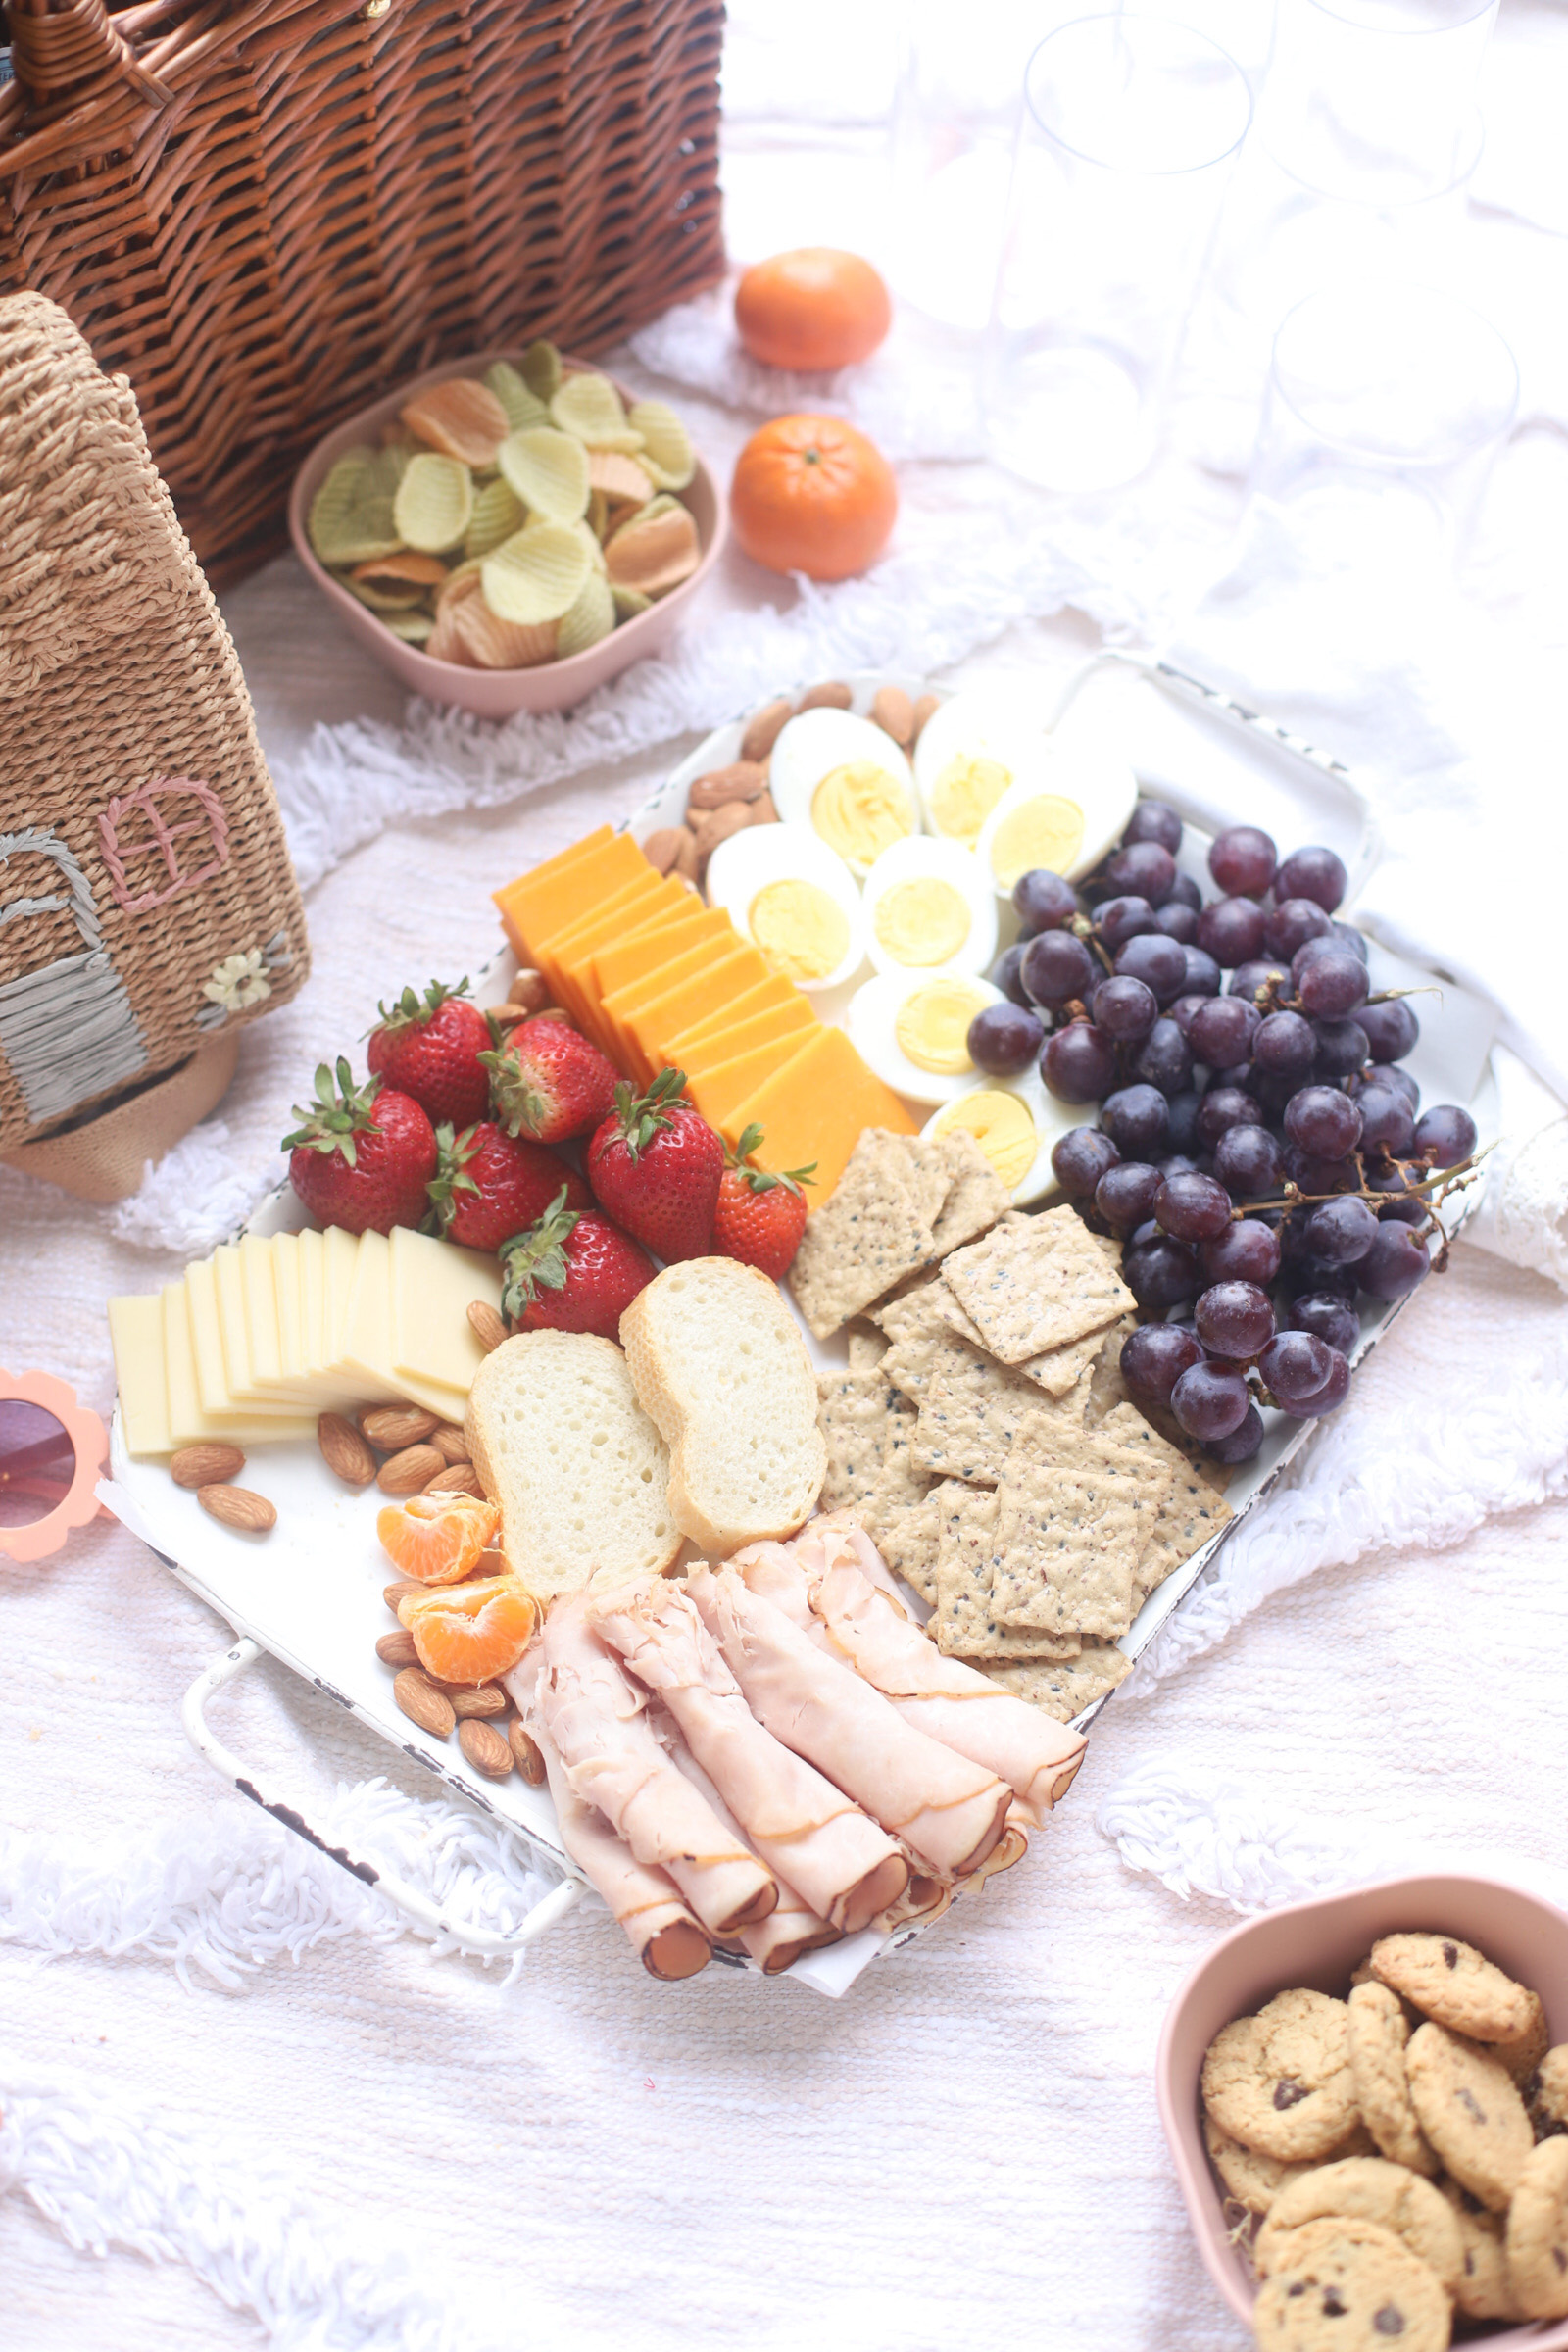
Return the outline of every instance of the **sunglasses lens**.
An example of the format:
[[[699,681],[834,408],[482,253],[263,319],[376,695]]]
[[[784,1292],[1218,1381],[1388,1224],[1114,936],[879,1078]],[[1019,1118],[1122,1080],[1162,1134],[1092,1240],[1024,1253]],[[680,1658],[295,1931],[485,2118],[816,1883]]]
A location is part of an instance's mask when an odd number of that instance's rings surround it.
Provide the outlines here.
[[[65,1500],[74,1476],[76,1456],[65,1426],[45,1409],[22,1398],[0,1398],[0,1527],[14,1528],[31,1525],[47,1517]]]

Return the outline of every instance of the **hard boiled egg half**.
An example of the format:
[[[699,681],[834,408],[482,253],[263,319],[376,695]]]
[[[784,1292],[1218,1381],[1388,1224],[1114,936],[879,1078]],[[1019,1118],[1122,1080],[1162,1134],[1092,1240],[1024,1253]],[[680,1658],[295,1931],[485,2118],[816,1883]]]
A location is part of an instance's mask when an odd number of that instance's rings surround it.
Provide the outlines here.
[[[1091,872],[1119,839],[1137,802],[1137,785],[1131,767],[1086,749],[1051,748],[1048,739],[1047,756],[1029,776],[1018,778],[996,803],[979,833],[975,853],[999,896],[1008,896],[1021,873],[1041,867],[1073,881]]]
[[[956,692],[928,717],[914,747],[913,771],[928,831],[973,849],[992,809],[1016,782],[1039,778],[1048,757],[1045,713],[1004,691],[973,687]]]
[[[860,895],[844,860],[809,829],[780,824],[748,828],[719,843],[711,853],[707,875],[708,904],[726,909],[738,931],[758,948],[771,968],[807,991],[831,988],[851,978],[864,961],[865,932]]]
[[[995,957],[998,933],[996,899],[985,870],[971,854],[954,842],[918,833],[893,843],[878,856],[865,882],[866,948],[875,968],[884,973],[908,970],[975,973],[984,970]]]
[[[912,772],[904,753],[880,727],[841,710],[822,708],[806,710],[788,721],[776,739],[769,760],[769,787],[778,815],[787,828],[811,831],[858,875],[866,875],[884,849],[918,830],[918,808]]]
[[[971,1088],[977,1075],[965,1043],[969,1025],[980,1010],[1003,1000],[1001,991],[986,980],[968,974],[925,975],[906,972],[886,974],[867,981],[854,994],[844,1021],[852,1043],[874,1074],[899,1095],[919,1104],[939,1104]]]
[[[1051,1097],[1035,1071],[1030,1070],[1011,1078],[981,1077],[938,1111],[921,1132],[927,1140],[960,1127],[968,1129],[1019,1204],[1033,1203],[1056,1185],[1050,1154],[1056,1141],[1071,1125],[1080,1124],[1082,1107],[1060,1104]]]

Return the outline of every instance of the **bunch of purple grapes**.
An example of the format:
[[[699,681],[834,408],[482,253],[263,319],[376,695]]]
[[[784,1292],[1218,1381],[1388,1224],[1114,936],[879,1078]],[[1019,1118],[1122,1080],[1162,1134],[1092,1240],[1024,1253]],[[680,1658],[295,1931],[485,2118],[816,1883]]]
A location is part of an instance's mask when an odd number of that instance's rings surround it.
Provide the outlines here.
[[[1068,1130],[1052,1152],[1055,1177],[1091,1227],[1123,1239],[1122,1271],[1143,1314],[1121,1352],[1123,1379],[1139,1401],[1170,1410],[1182,1428],[1225,1464],[1251,1459],[1265,1435],[1257,1397],[1299,1419],[1322,1416],[1345,1400],[1360,1293],[1389,1302],[1428,1274],[1426,1178],[1468,1159],[1477,1143],[1474,1120],[1454,1104],[1421,1110],[1418,1085],[1400,1064],[1420,1031],[1403,998],[1372,999],[1363,935],[1336,917],[1348,877],[1330,849],[1303,847],[1280,862],[1274,841],[1255,826],[1235,826],[1213,840],[1207,863],[1219,895],[1209,900],[1175,861],[1184,827],[1168,805],[1143,800],[1104,868],[1079,892],[1049,870],[1025,872],[1012,893],[1021,932],[990,975],[1007,1000],[978,1013],[967,1035],[972,1061],[990,1075],[1015,1075],[1036,1061],[1047,1089],[1063,1102],[1099,1105],[1099,1123]]]

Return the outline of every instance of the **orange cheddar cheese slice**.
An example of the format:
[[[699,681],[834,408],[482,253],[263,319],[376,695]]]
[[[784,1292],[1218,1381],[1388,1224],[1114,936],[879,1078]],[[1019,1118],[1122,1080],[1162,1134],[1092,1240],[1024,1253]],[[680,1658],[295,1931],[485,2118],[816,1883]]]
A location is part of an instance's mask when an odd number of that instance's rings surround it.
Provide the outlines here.
[[[601,1002],[609,994],[658,968],[661,963],[715,930],[710,914],[683,892],[687,911],[664,909],[635,930],[596,952],[593,960],[593,982]]]
[[[727,1116],[753,1095],[800,1050],[801,1038],[772,1039],[697,1073],[688,1071],[687,1094],[704,1119],[716,1129],[721,1129]]]
[[[744,992],[732,1004],[697,1022],[671,1042],[672,1051],[683,1052],[732,1023],[768,1009],[790,1004],[809,1006],[809,1000],[782,975],[770,974],[766,980]]]
[[[589,915],[579,915],[558,933],[536,932],[532,944],[532,953],[536,966],[550,982],[553,990],[558,988],[559,965],[555,954],[557,939],[569,942],[579,924],[633,899],[642,892],[642,880],[636,876],[608,890]],[[564,1002],[564,993],[559,1001]]]
[[[818,1208],[836,1186],[863,1129],[877,1126],[901,1134],[915,1134],[915,1126],[896,1095],[870,1072],[843,1030],[819,1026],[798,1052],[722,1118],[720,1131],[733,1150],[747,1125],[760,1124],[764,1134],[753,1156],[758,1165],[777,1174],[815,1163],[812,1189],[807,1197]]]
[[[766,968],[757,950],[737,944],[733,951],[706,963],[705,967],[626,1015],[624,1024],[648,1066],[656,1073],[667,1061],[667,1041],[705,1010],[715,1008],[764,973]]]
[[[680,983],[703,972],[743,944],[725,917],[725,928],[707,934],[647,975],[625,985],[604,1000],[602,1010],[605,1019],[621,1040],[631,1067],[639,1065],[641,1058],[631,1026],[632,1016],[658,998],[667,994]]]
[[[549,945],[568,993],[567,1004],[591,1034],[599,1029],[599,993],[593,982],[593,958],[596,951],[624,936],[628,929],[657,913],[670,910],[672,897],[684,899],[680,886],[656,878],[652,890],[637,889],[614,909],[602,909],[575,927],[567,940],[553,939]]]
[[[600,904],[624,883],[653,870],[631,836],[603,827],[573,848],[519,878],[495,895],[511,944],[525,964],[535,965],[538,942],[564,929]]]
[[[799,1004],[774,1007],[747,1019],[711,1030],[708,1036],[683,1047],[671,1040],[669,1051],[691,1077],[759,1048],[789,1039],[788,1053],[796,1051],[805,1040],[804,1033],[818,1024],[804,999]]]
[[[620,1016],[625,1009],[661,992],[690,970],[700,968],[701,961],[737,944],[737,937],[725,909],[699,909],[692,914],[638,933],[635,938],[617,942],[594,956],[595,978],[600,984],[601,1016],[630,1062],[636,1057],[629,1039],[625,1036]]]

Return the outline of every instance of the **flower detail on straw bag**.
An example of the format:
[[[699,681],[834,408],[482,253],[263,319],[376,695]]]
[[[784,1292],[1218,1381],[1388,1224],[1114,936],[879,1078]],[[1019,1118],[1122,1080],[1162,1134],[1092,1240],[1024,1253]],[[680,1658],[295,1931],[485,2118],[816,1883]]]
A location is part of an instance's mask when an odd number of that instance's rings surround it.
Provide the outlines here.
[[[188,778],[157,777],[130,794],[111,800],[99,820],[101,849],[115,901],[128,912],[142,912],[215,878],[229,863],[228,826],[221,803],[209,783]],[[138,892],[127,878],[126,861],[146,858],[151,852],[163,858],[163,876],[152,875]],[[181,868],[178,844],[193,838],[198,842],[197,858],[209,847],[211,856],[188,871]],[[193,811],[172,822],[160,803],[194,802]],[[145,819],[144,832],[133,820]]]
[[[223,1026],[231,1013],[248,1012],[272,996],[272,974],[286,972],[294,962],[285,932],[279,931],[261,949],[242,951],[220,960],[201,987],[202,1005],[195,1015],[195,1026],[208,1033]]]

